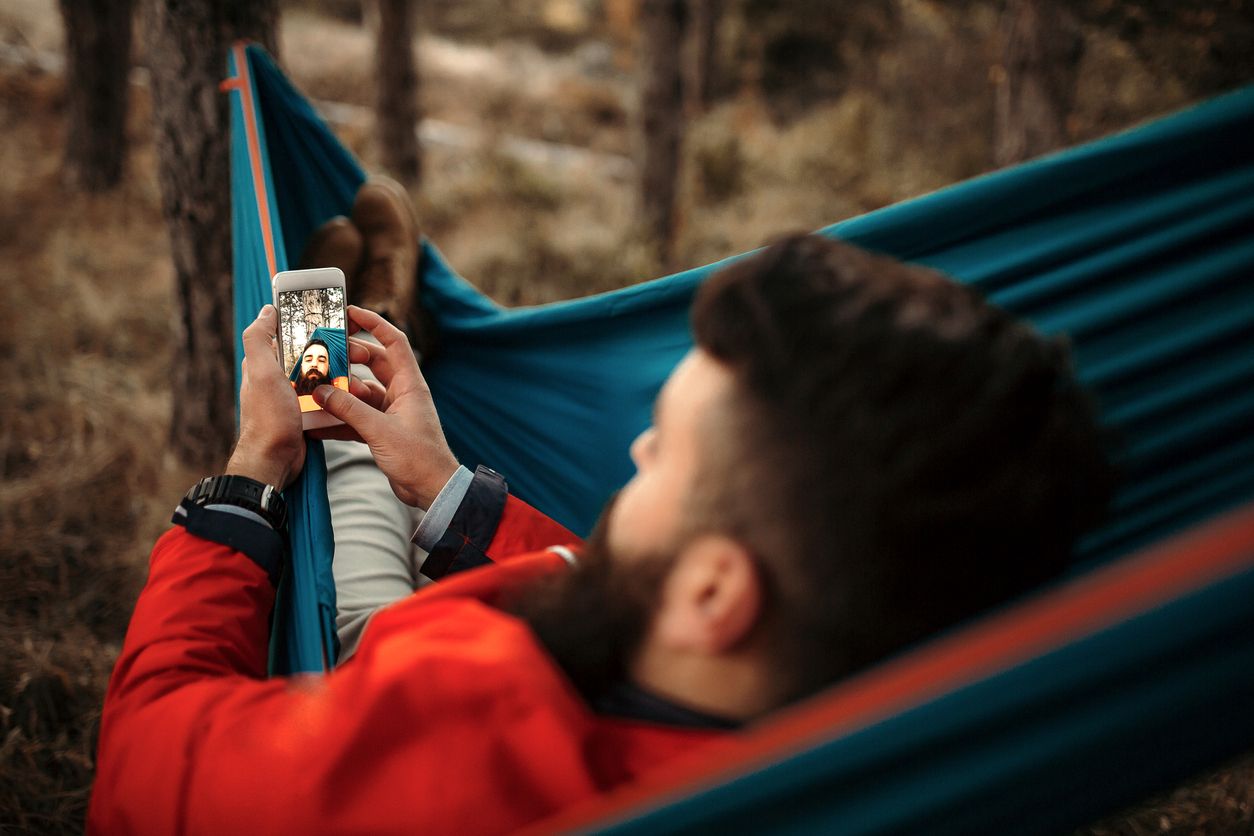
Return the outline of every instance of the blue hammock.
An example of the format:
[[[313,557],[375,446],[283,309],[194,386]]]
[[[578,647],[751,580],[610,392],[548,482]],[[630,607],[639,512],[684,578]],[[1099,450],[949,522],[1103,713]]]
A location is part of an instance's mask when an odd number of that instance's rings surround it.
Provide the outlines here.
[[[1254,90],[1248,88],[1129,132],[962,184],[826,228],[821,233],[944,270],[1050,333],[1070,335],[1081,379],[1098,393],[1106,422],[1120,433],[1125,481],[1110,523],[1080,544],[1076,572],[1080,574],[1254,497]],[[1134,799],[1197,766],[1254,746],[1253,712],[1233,710],[1254,698],[1254,624],[1246,613],[1254,581],[1247,566],[1175,600],[1153,604],[1000,675],[941,695],[919,708],[882,721],[702,794],[700,804],[682,799],[619,823],[625,830],[692,828],[747,815],[735,799],[753,798],[757,824],[783,829],[838,825],[849,832],[882,833],[943,814],[956,832],[1015,820],[1047,832]],[[588,532],[606,497],[630,476],[629,441],[648,424],[653,397],[691,343],[686,311],[694,289],[723,262],[598,296],[532,308],[502,309],[454,274],[430,243],[423,242],[423,301],[440,325],[442,352],[426,371],[450,444],[463,462],[487,464],[506,474],[513,492],[578,532]],[[237,45],[229,55],[236,325],[241,332],[269,296],[269,276],[297,260],[311,232],[332,215],[347,214],[364,172],[259,47]],[[303,475],[289,490],[292,566],[281,584],[271,662],[275,672],[320,671],[335,655],[332,546],[321,444],[312,442]],[[1167,737],[1167,758],[1150,759],[1134,743],[1154,728],[1183,729]],[[937,748],[974,728],[982,735],[947,762]],[[1103,679],[1102,671],[1154,671],[1151,682]],[[1060,716],[1028,709],[1063,703],[1076,709]],[[1001,773],[1023,778],[1014,787],[994,779]]]

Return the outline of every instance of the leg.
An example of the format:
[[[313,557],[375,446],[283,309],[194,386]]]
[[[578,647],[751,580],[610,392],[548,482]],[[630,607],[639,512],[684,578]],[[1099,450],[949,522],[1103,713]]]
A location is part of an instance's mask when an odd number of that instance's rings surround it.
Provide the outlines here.
[[[335,539],[333,570],[337,594],[337,624],[343,660],[353,654],[369,616],[377,609],[406,596],[427,581],[417,570],[427,555],[409,542],[422,514],[398,501],[364,444],[329,441],[325,443],[328,472],[328,493]],[[350,301],[377,310],[413,335],[417,307],[418,224],[404,187],[386,178],[374,177],[359,189],[352,210],[352,219],[334,218],[314,233],[302,259],[302,266],[340,266],[346,275]],[[356,364],[351,371],[359,378],[374,379],[368,368]],[[427,327],[419,335],[429,343],[434,329]]]
[[[337,629],[341,644],[341,660],[347,659],[355,650],[367,620],[375,610],[410,594],[427,580],[418,571],[427,554],[411,544],[410,538],[423,513],[400,502],[364,444],[348,441],[326,441],[325,445],[328,473],[328,494],[335,540],[333,567],[337,598]],[[354,364],[352,371],[359,378],[373,378],[368,368]]]

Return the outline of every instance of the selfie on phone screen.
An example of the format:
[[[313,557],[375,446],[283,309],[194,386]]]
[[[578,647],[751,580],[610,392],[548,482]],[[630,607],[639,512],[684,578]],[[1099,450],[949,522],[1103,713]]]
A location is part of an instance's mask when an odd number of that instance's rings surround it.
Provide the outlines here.
[[[344,290],[340,287],[323,287],[278,292],[277,299],[280,315],[281,354],[285,370],[298,396],[302,412],[321,410],[311,395],[318,386],[328,384],[347,391],[349,376],[345,323]]]

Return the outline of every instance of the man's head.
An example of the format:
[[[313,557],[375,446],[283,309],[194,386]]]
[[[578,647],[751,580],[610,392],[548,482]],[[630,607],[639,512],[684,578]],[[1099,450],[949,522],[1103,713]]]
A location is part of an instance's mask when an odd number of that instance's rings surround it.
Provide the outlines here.
[[[625,675],[678,699],[744,717],[807,693],[1058,575],[1065,566],[1075,537],[1101,515],[1111,480],[1091,405],[1073,378],[1065,345],[1042,336],[944,276],[816,236],[788,238],[725,269],[702,285],[692,311],[696,348],[676,369],[657,399],[654,422],[631,447],[637,472],[607,512],[588,555],[607,595],[626,583],[638,605],[630,637],[601,678]],[[616,631],[631,619],[618,613]]]
[[[330,367],[329,353],[326,343],[320,339],[310,339],[302,351],[300,371],[297,382],[297,391],[302,394],[309,394],[321,384],[330,383]]]

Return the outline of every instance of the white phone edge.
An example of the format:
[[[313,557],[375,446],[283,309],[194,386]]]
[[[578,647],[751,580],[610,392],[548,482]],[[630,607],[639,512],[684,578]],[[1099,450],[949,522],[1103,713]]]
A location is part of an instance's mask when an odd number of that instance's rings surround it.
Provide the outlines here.
[[[327,267],[299,270],[280,271],[271,278],[272,301],[281,318],[281,308],[278,303],[278,294],[282,291],[339,287],[346,290],[346,280],[342,271],[335,267]],[[302,427],[305,431],[341,425],[343,421],[320,409],[315,411],[302,412]],[[278,351],[278,339],[276,333],[276,351]],[[345,324],[347,327],[347,314],[345,309]]]

